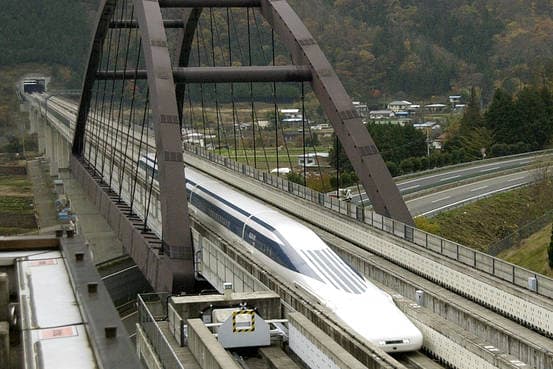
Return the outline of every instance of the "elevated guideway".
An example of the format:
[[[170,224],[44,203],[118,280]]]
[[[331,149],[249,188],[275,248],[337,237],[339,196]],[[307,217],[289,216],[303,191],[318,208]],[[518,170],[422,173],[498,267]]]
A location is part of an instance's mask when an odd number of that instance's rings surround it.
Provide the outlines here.
[[[410,228],[397,222],[393,222],[365,210],[361,213],[350,204],[337,203],[314,192],[267,175],[246,166],[233,163],[197,148],[196,155],[185,155],[187,164],[197,167],[223,180],[260,197],[307,221],[318,229],[322,229],[336,237],[352,244],[359,250],[359,246],[370,254],[376,254],[414,273],[464,296],[503,315],[541,332],[543,336],[551,336],[551,328],[546,321],[551,321],[551,281],[547,279],[488,256]],[[366,275],[371,268],[362,262],[367,255],[356,256],[360,251],[350,250],[341,254]],[[550,363],[550,351],[546,347],[551,342],[546,339],[541,345],[533,348],[534,352],[541,352],[541,362],[534,367],[547,367]],[[511,342],[517,339],[524,351],[530,341],[529,337],[519,337],[514,330],[508,336]],[[226,164],[231,169],[213,165],[207,165],[202,155]],[[539,279],[537,291],[528,291],[528,277]],[[381,230],[375,230],[349,217],[367,220]],[[339,210],[346,215],[326,210],[320,204]],[[255,176],[258,180],[248,179],[243,175]],[[312,201],[299,201],[298,196],[306,198]],[[273,191],[276,186],[286,193]],[[433,306],[440,306],[436,301],[433,296]],[[260,181],[268,182],[275,187],[270,187]],[[480,320],[485,323],[486,317],[481,316]],[[517,359],[525,356],[518,352]],[[501,331],[496,323],[495,331]]]

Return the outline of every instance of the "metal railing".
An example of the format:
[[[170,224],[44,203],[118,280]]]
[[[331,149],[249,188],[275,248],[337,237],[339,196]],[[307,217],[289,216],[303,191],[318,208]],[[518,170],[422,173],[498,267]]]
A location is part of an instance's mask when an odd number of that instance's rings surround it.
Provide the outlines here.
[[[184,369],[184,367],[180,362],[177,355],[171,346],[166,337],[161,330],[158,321],[162,321],[167,319],[167,299],[170,295],[166,293],[155,293],[151,294],[140,294],[137,299],[138,309],[138,321],[145,334],[164,369]]]
[[[383,231],[389,233],[451,259],[481,271],[495,276],[501,279],[523,288],[529,289],[528,278],[535,278],[537,282],[533,291],[546,297],[553,298],[553,279],[497,258],[488,254],[470,248],[418,229],[375,213],[364,207],[340,200],[298,184],[290,182],[286,179],[251,167],[189,143],[184,143],[184,149],[188,151],[234,171],[255,179],[304,199],[318,204]]]
[[[376,213],[364,207],[340,200],[298,184],[291,182],[284,178],[270,174],[247,165],[219,155],[204,148],[187,143],[184,143],[184,149],[189,152],[259,181],[330,209],[354,219],[431,251],[486,273],[490,274],[515,285],[535,292],[540,295],[553,298],[553,279],[468,247],[386,217]],[[529,287],[529,278],[535,278],[537,283]]]

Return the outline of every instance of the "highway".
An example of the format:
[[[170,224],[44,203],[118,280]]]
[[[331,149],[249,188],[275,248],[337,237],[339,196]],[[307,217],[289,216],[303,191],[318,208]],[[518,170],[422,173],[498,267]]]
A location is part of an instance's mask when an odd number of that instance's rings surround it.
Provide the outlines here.
[[[412,216],[432,216],[442,211],[459,206],[465,203],[473,202],[477,199],[525,185],[534,180],[534,172],[527,168],[540,159],[551,157],[551,153],[545,152],[539,154],[510,157],[503,159],[479,162],[450,170],[445,169],[438,172],[433,171],[425,175],[399,180],[397,184],[400,191],[404,197]],[[352,201],[357,204],[363,203],[368,206],[369,201],[365,193],[361,191],[361,196],[356,192],[356,188],[352,188],[353,193]]]
[[[413,216],[431,216],[447,209],[451,209],[487,196],[506,191],[525,185],[535,180],[536,173],[535,170],[528,170],[509,174],[498,176],[459,186],[454,187],[411,199],[406,201],[408,208]]]

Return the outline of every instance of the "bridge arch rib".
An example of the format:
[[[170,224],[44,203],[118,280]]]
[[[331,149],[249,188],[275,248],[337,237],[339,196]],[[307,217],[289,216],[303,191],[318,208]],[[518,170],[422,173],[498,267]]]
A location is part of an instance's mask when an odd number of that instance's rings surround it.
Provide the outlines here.
[[[290,81],[308,81],[321,105],[368,195],[376,212],[412,225],[412,219],[371,137],[365,128],[347,93],[317,43],[297,15],[285,0],[102,0],[96,29],[91,46],[77,118],[73,147],[74,163],[84,163],[93,174],[97,171],[86,158],[87,138],[87,128],[105,126],[104,96],[101,105],[101,119],[98,107],[91,108],[94,91],[98,102],[99,81],[111,80],[112,101],[116,81],[122,81],[121,90],[125,90],[125,82],[134,79],[134,90],[138,80],[146,79],[148,91],[145,105],[149,105],[151,118],[155,137],[155,148],[158,166],[157,180],[161,215],[161,246],[151,242],[145,229],[132,231],[132,238],[142,239],[141,252],[133,248],[130,252],[156,289],[177,290],[184,288],[193,276],[193,254],[189,224],[182,153],[181,126],[185,84],[190,82],[211,83],[223,82]],[[256,7],[291,54],[292,66],[204,67],[189,67],[193,41],[203,9],[210,7]],[[139,68],[138,58],[135,68],[128,69],[126,57],[124,70],[118,70],[119,38],[115,47],[110,43],[106,49],[105,43],[110,29],[137,29],[140,40],[144,69]],[[177,47],[177,61],[172,66],[166,28],[181,28],[182,32]],[[167,20],[163,18],[162,8],[189,8],[184,20]],[[133,225],[133,207],[121,205],[122,196],[120,192],[113,205],[126,210],[131,219],[127,223]],[[123,156],[128,152],[126,147],[111,150],[111,171],[116,155]],[[103,173],[97,181],[99,187],[106,188]],[[110,66],[109,57],[112,52],[116,53],[114,66]],[[131,18],[124,9],[127,3],[132,5]],[[104,53],[108,54],[106,68],[102,66]],[[111,104],[107,118],[113,119]],[[156,266],[152,269],[152,258],[156,260]],[[107,190],[111,190],[111,174]],[[119,188],[123,187],[123,180],[119,180]],[[116,140],[120,129],[117,125]]]
[[[182,158],[182,141],[178,117],[171,63],[161,11],[158,2],[139,0],[104,0],[100,5],[97,27],[90,50],[89,62],[85,74],[77,118],[72,151],[76,162],[86,163],[90,167],[90,161],[85,159],[86,132],[91,120],[99,118],[90,116],[94,85],[98,82],[102,66],[102,53],[105,48],[106,36],[114,23],[131,28],[138,27],[142,46],[144,63],[146,68],[148,92],[147,103],[151,108],[151,117],[153,124],[157,165],[157,182],[159,189],[159,199],[161,214],[161,246],[150,232],[146,232],[147,224],[143,228],[132,222],[134,216],[132,206],[125,216],[130,216],[131,221],[125,222],[128,228],[127,237],[133,245],[128,251],[156,290],[173,291],[177,292],[190,289],[194,279],[193,272],[193,251],[185,187],[184,166]],[[127,6],[127,1],[132,2],[132,14],[137,18],[124,25],[123,15]],[[136,79],[140,78],[136,70],[131,70],[128,76],[123,77],[123,85],[127,77]],[[120,209],[129,210],[128,206],[121,205],[121,192],[119,198],[114,202]],[[120,19],[115,16],[116,10],[121,3],[119,13]],[[98,180],[100,188],[104,180],[101,175]],[[107,120],[112,118],[111,105]],[[107,46],[111,54],[113,48],[111,44]],[[97,122],[98,125],[106,125],[106,122]],[[101,119],[104,119],[103,105]],[[117,40],[117,50],[121,46]],[[91,168],[94,173],[97,168]]]
[[[310,82],[313,90],[333,127],[376,212],[410,225],[414,224],[411,216],[369,132],[365,128],[358,113],[354,108],[352,101],[321,49],[296,13],[285,0],[214,0],[206,1],[182,0],[160,0],[161,7],[187,7],[192,9],[184,16],[185,28],[181,35],[177,53],[179,67],[188,67],[193,40],[203,8],[214,7],[241,6],[258,7],[265,20],[269,23],[289,51],[294,65],[308,68],[311,74]],[[176,93],[180,115],[184,101],[184,83],[177,83]]]

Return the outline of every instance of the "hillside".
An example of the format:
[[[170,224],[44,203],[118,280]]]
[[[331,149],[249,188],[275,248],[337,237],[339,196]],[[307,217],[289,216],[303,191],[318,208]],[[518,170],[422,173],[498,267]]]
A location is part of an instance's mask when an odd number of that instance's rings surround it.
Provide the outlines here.
[[[495,87],[503,86],[508,92],[514,92],[526,83],[553,79],[553,3],[549,1],[487,0],[289,0],[320,44],[346,85],[352,96],[376,104],[390,99],[403,98],[431,101],[433,96],[442,96],[452,93],[467,94],[471,86],[481,88],[485,102],[489,101]],[[98,0],[85,0],[68,2],[60,0],[18,1],[1,0],[0,34],[9,36],[0,38],[0,67],[34,63],[50,66],[55,78],[74,87],[79,86]]]
[[[404,97],[429,99],[433,95],[442,95],[452,92],[464,92],[472,86],[479,87],[484,91],[484,96],[490,97],[495,87],[502,86],[512,93],[523,84],[532,81],[553,78],[553,19],[553,3],[545,0],[531,1],[503,0],[418,0],[290,0],[304,21],[320,43],[353,95],[368,97]]]

